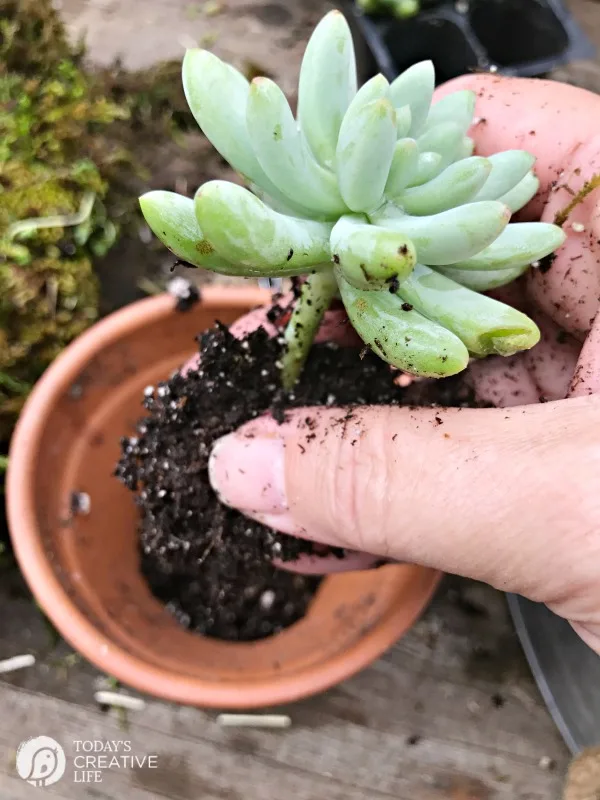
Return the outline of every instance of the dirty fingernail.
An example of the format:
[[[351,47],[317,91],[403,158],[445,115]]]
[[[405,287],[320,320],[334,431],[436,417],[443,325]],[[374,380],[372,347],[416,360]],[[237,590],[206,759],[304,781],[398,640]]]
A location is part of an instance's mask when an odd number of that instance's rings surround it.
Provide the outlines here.
[[[284,443],[280,436],[273,432],[258,433],[242,432],[238,431],[223,437],[214,444],[209,461],[209,477],[213,488],[224,504],[254,516],[260,514],[283,514],[288,508],[285,485]]]

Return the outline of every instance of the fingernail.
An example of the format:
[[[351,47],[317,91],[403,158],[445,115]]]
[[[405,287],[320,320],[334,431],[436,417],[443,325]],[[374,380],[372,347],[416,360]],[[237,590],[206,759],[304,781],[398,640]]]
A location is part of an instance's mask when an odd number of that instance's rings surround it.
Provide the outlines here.
[[[216,440],[209,461],[209,477],[213,488],[223,503],[253,516],[260,515],[282,514],[288,510],[285,483],[285,453],[283,440],[276,432],[268,430],[253,432],[241,430]]]

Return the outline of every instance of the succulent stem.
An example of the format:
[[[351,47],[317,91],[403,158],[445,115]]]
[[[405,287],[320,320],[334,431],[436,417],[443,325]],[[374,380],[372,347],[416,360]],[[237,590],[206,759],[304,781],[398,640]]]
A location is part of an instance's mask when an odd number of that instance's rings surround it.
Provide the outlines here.
[[[285,389],[290,389],[296,383],[303,367],[324,314],[336,293],[337,289],[337,283],[332,269],[325,270],[311,274],[304,283],[285,331],[286,350],[282,360],[282,381]]]

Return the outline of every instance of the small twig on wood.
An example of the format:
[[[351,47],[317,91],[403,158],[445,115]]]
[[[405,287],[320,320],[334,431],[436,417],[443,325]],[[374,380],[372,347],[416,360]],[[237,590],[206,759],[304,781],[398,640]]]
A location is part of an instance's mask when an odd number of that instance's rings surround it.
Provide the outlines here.
[[[30,654],[25,654],[23,655],[17,656],[0,661],[0,674],[6,673],[29,667],[35,665],[35,657]]]
[[[145,701],[140,698],[111,691],[101,690],[95,692],[94,697],[95,701],[101,705],[110,706],[117,708],[121,708],[129,710],[139,711],[145,709]]]
[[[268,714],[234,714],[224,713],[217,716],[217,723],[223,726],[230,727],[252,727],[275,728],[287,728],[291,726],[291,719],[288,715]]]

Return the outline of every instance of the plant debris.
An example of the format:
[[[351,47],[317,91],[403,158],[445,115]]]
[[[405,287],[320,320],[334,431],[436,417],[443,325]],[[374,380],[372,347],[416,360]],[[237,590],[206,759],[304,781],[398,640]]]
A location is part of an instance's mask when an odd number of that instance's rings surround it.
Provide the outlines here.
[[[600,174],[596,174],[586,181],[580,191],[575,194],[575,195],[565,208],[555,214],[554,224],[562,227],[567,220],[571,212],[593,191],[600,186]],[[583,228],[580,229],[578,223],[573,223],[572,227],[576,231],[582,232]]]

